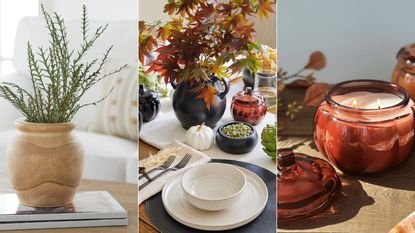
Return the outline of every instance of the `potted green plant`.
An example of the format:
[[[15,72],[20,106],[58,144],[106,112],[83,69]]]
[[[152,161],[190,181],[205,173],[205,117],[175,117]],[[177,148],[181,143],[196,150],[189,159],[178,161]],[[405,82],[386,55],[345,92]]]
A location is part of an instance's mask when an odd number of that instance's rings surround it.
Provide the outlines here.
[[[112,74],[119,72],[125,65],[108,74],[102,74],[102,70],[108,59],[112,46],[106,51],[101,59],[95,59],[89,62],[85,62],[83,57],[90,49],[106,29],[108,25],[99,27],[91,37],[87,36],[88,29],[87,9],[83,5],[82,22],[82,41],[79,51],[70,50],[64,19],[56,13],[48,14],[42,6],[42,12],[50,37],[49,48],[40,47],[37,51],[33,50],[29,41],[27,45],[28,62],[32,85],[32,90],[22,89],[19,85],[4,82],[0,84],[0,96],[9,102],[19,111],[23,114],[24,118],[17,120],[15,124],[19,134],[8,146],[7,152],[8,158],[8,169],[12,184],[21,203],[28,206],[41,207],[51,207],[67,205],[71,203],[82,176],[84,156],[82,147],[72,132],[75,126],[71,121],[77,112],[84,107],[99,104],[105,97],[92,103],[81,104],[80,99],[88,90],[98,82]]]
[[[187,129],[192,126],[204,123],[208,126],[213,128],[223,115],[226,107],[226,95],[229,89],[228,76],[241,71],[245,66],[253,73],[261,66],[256,53],[262,48],[253,38],[255,31],[253,27],[252,17],[257,15],[261,20],[264,15],[267,19],[270,13],[274,12],[275,0],[232,0],[228,1],[204,0],[169,0],[163,10],[171,16],[171,21],[163,24],[159,21],[148,25],[142,20],[139,24],[139,58],[142,63],[146,56],[151,57],[151,53],[155,53],[156,57],[149,62],[149,69],[145,72],[157,72],[166,83],[171,83],[175,90],[173,97],[173,107],[176,115],[182,126]]]

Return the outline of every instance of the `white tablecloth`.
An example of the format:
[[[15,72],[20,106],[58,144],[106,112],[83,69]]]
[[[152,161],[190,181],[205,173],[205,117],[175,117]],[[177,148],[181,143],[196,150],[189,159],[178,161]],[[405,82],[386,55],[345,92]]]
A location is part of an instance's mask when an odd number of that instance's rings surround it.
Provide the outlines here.
[[[143,124],[140,134],[140,139],[145,142],[157,148],[161,149],[166,147],[171,144],[175,139],[181,142],[185,142],[185,134],[186,130],[181,126],[175,115],[170,98],[162,98],[161,103],[161,109],[159,115],[153,121]],[[254,150],[246,154],[236,155],[223,152],[215,144],[208,150],[201,151],[213,159],[225,159],[236,160],[251,163],[262,167],[276,174],[276,163],[263,151],[260,136],[262,129],[268,124],[274,124],[276,120],[275,115],[271,113],[267,113],[265,117],[261,123],[255,127],[259,136],[259,140]],[[223,117],[214,130],[225,122],[233,121],[229,108],[230,104],[231,95],[228,94],[228,101],[226,110]]]

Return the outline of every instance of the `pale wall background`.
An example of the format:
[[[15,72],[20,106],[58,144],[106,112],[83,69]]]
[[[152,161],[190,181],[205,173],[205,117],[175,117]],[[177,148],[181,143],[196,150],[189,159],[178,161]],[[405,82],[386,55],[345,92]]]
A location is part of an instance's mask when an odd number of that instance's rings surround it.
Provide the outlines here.
[[[134,21],[138,19],[138,2],[145,1],[151,2],[153,0],[40,0],[45,6],[47,10],[57,11],[63,15],[67,20],[74,19],[80,19],[82,6],[84,3],[88,8],[90,20],[106,20],[125,21],[134,20]]]
[[[12,63],[11,60],[14,55],[14,47],[15,37],[19,23],[24,17],[33,16],[38,16],[40,12],[40,5],[42,2],[48,12],[56,11],[64,16],[66,22],[75,20],[79,20],[81,16],[82,4],[87,4],[90,21],[115,22],[126,21],[131,22],[133,29],[137,31],[138,7],[138,0],[0,0],[0,74],[7,74],[15,72],[15,68]],[[132,47],[136,47],[136,41]],[[136,38],[137,33],[132,37]]]
[[[167,0],[139,0],[139,19],[144,21],[151,22],[160,19],[166,21],[170,18],[163,12],[164,6],[167,2]],[[263,19],[262,21],[256,20],[255,28],[257,32],[257,38],[261,43],[265,44],[274,48],[276,47],[276,29],[277,31],[276,22],[276,14],[272,14],[269,20]]]
[[[278,0],[278,34],[279,66],[294,73],[307,62],[309,54],[315,50],[321,50],[327,55],[328,66],[316,75],[319,80],[333,82],[361,78],[368,78],[390,80],[391,74],[396,61],[396,54],[400,47],[406,43],[415,42],[415,26],[414,22],[415,0],[396,0],[390,1],[366,0]]]

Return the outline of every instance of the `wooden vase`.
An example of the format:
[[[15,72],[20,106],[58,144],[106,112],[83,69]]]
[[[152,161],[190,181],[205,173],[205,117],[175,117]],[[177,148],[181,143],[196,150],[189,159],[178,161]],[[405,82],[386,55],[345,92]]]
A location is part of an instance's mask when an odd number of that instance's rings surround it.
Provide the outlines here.
[[[72,132],[75,127],[74,123],[60,123],[56,124],[38,123],[30,123],[24,120],[20,119],[15,122],[18,134],[8,146],[7,150],[8,162],[8,169],[11,182],[21,203],[27,206],[38,207],[56,207],[71,204],[82,176],[84,157],[84,153],[81,145]]]

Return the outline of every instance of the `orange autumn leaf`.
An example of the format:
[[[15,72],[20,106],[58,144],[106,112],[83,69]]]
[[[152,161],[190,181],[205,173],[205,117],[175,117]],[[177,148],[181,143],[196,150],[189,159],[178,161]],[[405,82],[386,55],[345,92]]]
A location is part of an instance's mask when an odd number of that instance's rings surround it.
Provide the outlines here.
[[[307,64],[304,68],[307,69],[315,70],[319,70],[323,69],[326,65],[326,58],[324,54],[320,51],[315,51],[310,55],[309,60]]]
[[[139,38],[139,60],[143,65],[144,61],[144,57],[147,56],[149,56],[154,47],[158,46],[157,45],[157,42],[152,35],[140,35]]]
[[[263,1],[265,2],[260,1],[260,3],[258,11],[258,15],[260,20],[262,20],[262,18],[264,15],[266,19],[269,19],[270,13],[275,13],[274,8],[273,10],[272,3],[270,2]]]
[[[163,12],[168,14],[169,15],[173,14],[176,10],[176,4],[175,2],[171,2],[169,3],[164,6],[164,10]]]
[[[169,25],[162,27],[158,29],[158,32],[157,37],[162,39],[163,40],[167,40],[170,34],[170,32]]]
[[[216,76],[224,78],[228,78],[230,76],[225,72],[227,72],[227,68],[226,66],[222,66],[218,67],[219,66],[213,66],[211,70],[212,73],[215,74],[216,74]]]
[[[271,14],[275,12],[276,0],[237,0],[221,1],[199,0],[167,0],[163,11],[172,18],[164,24],[160,21],[147,25],[147,33],[140,29],[140,43],[139,58],[142,63],[147,54],[155,51],[151,55],[157,56],[150,61],[150,70],[156,72],[167,82],[200,82],[206,79],[206,70],[220,78],[227,77],[229,73],[238,73],[247,66],[253,73],[261,67],[259,59],[254,56],[260,49],[259,44],[255,42],[254,18],[257,14],[259,18],[269,18]],[[158,44],[153,43],[143,36],[153,36]],[[143,22],[139,22],[141,26],[145,26]],[[193,68],[195,64],[201,68]]]
[[[145,22],[143,21],[139,21],[139,32],[140,34],[144,32],[147,28]]]
[[[195,98],[199,99],[203,99],[207,108],[209,112],[211,104],[215,105],[217,104],[217,100],[216,100],[215,96],[218,92],[216,88],[213,86],[209,86],[204,88],[200,91],[201,93]]]
[[[316,83],[312,85],[307,89],[303,102],[303,105],[316,106],[323,100],[325,93],[330,87],[330,85],[326,83]]]

